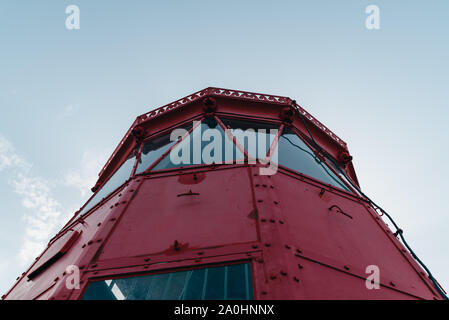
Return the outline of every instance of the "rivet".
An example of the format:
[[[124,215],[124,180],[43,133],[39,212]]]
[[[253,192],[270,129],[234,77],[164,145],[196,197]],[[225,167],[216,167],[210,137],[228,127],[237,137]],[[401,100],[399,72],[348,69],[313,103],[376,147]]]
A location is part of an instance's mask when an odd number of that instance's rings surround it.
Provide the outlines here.
[[[89,240],[87,244],[90,245],[94,242],[91,240],[90,241]]]
[[[262,184],[264,185],[262,186],[266,188],[268,186],[266,184]]]
[[[272,245],[269,243],[265,243],[265,247],[270,247]]]
[[[257,200],[259,203],[262,203],[263,201],[264,200],[261,199]]]
[[[98,271],[96,271],[93,273],[94,275],[98,274]]]
[[[99,239],[95,242],[99,243],[103,240],[101,239]]]
[[[205,252],[201,251],[196,254],[200,255],[203,255],[204,253]]]
[[[287,272],[286,272],[282,270],[281,269],[280,274],[283,276],[287,276]]]
[[[259,187],[259,184],[255,184],[255,187]]]
[[[262,291],[261,294],[263,295],[267,295],[267,292],[266,291]]]
[[[279,202],[277,201],[273,201],[276,206]]]
[[[290,246],[286,244],[285,247],[286,249],[290,249],[291,247]]]
[[[296,252],[300,254],[303,252],[299,249],[296,249]]]
[[[117,219],[115,218],[111,218],[110,221],[115,221]]]
[[[200,262],[202,260],[198,258],[199,259],[195,259],[195,262]]]
[[[303,269],[303,266],[300,264],[298,264],[298,269]]]
[[[266,222],[266,219],[262,218],[264,219],[261,219],[261,222]]]
[[[101,222],[97,224],[97,227],[101,226]]]
[[[269,276],[271,277],[270,278],[271,280],[275,280],[277,277],[277,276],[273,274]]]
[[[281,220],[279,220],[279,224],[283,224],[285,223]]]
[[[145,264],[144,269],[148,269],[149,267],[150,266],[146,265]]]
[[[151,260],[150,258],[143,259],[145,260],[143,261],[147,262]]]
[[[299,282],[300,281],[297,277],[293,277],[293,279],[295,282]]]
[[[275,223],[275,220],[274,219],[270,219],[271,224],[272,223]]]
[[[84,244],[83,243],[82,248],[85,248],[86,246],[86,244]]]
[[[54,280],[54,282],[57,282],[59,279],[59,277],[56,277]]]
[[[346,270],[350,270],[350,268],[349,267],[345,265],[344,268]]]
[[[258,247],[258,245],[252,245],[252,246],[253,249],[257,249]]]
[[[95,264],[91,265],[92,268],[96,268],[97,266],[97,264]]]
[[[83,265],[79,266],[79,269],[84,269],[84,267],[86,266]]]
[[[395,287],[395,283],[391,281],[390,280],[390,285],[394,287]]]

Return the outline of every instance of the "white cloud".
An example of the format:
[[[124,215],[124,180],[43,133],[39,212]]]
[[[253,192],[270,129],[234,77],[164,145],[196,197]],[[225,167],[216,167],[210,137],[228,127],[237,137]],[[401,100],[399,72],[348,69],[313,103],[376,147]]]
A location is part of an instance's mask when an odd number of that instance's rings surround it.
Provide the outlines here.
[[[51,190],[49,182],[42,178],[31,174],[31,165],[16,152],[14,146],[4,137],[0,134],[0,170],[10,169],[12,176],[9,183],[13,186],[13,191],[21,197],[21,203],[27,212],[22,218],[24,222],[24,229],[23,242],[18,256],[19,262],[22,266],[27,264],[42,251],[50,237],[54,235],[61,226],[63,222],[67,221],[67,214],[63,214],[63,209],[57,200],[52,197]]]
[[[71,169],[65,174],[63,183],[67,186],[75,187],[80,193],[84,198],[87,194],[91,194],[90,190],[94,185],[98,178],[98,173],[106,162],[108,158],[108,153],[105,151],[92,150],[88,150],[83,153],[79,169]]]
[[[49,240],[73,214],[74,210],[63,207],[52,195],[52,188],[60,184],[76,188],[83,197],[90,194],[89,190],[96,182],[98,173],[107,159],[108,155],[107,151],[89,150],[85,151],[82,156],[79,169],[71,169],[63,176],[62,180],[52,183],[41,177],[32,174],[32,165],[17,153],[12,143],[6,138],[0,134],[0,171],[7,170],[10,177],[9,182],[12,186],[15,193],[21,197],[21,204],[25,209],[25,213],[22,217],[24,227],[23,234],[23,242],[17,257],[21,266],[27,265],[42,252]],[[74,111],[73,106],[67,106],[65,113]]]
[[[0,135],[0,171],[1,171],[7,168],[15,167],[19,167],[23,169],[28,169],[32,166],[23,159],[17,155],[13,146],[6,138]]]
[[[56,116],[60,119],[71,116],[79,110],[79,105],[77,104],[71,104],[66,106],[62,109],[62,111]]]

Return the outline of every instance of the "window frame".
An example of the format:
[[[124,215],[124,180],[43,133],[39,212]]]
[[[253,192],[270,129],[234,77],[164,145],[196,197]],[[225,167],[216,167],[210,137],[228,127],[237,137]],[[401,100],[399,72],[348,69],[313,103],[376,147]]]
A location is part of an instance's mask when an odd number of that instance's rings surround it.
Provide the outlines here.
[[[251,281],[252,287],[248,289],[252,292],[253,300],[256,300],[256,280],[259,272],[257,264],[251,259],[238,259],[217,261],[198,265],[184,264],[181,266],[161,267],[163,268],[142,272],[131,272],[106,275],[98,277],[92,277],[87,280],[79,295],[76,299],[81,300],[92,283],[102,281],[140,277],[163,274],[167,274],[186,271],[205,269],[217,267],[229,266],[243,264],[248,264],[251,275]],[[190,259],[183,262],[191,263]],[[168,265],[171,262],[167,262]]]
[[[328,184],[320,180],[306,174],[285,166],[278,163],[278,166],[284,169],[286,169],[295,173],[298,173],[321,184],[328,186],[330,185],[333,188],[339,191],[342,191],[354,195],[358,196],[358,194],[353,188],[353,187],[341,178],[339,173],[327,162],[330,161],[323,156],[321,157],[325,160],[320,159],[329,170],[334,173],[336,177],[340,180],[342,184],[346,186],[350,191],[350,192],[344,189],[338,187],[331,184]],[[304,135],[301,131],[294,126],[289,126],[289,129],[293,131],[297,135],[299,139],[303,141],[312,152],[318,152],[315,147],[313,147],[309,140]],[[281,137],[285,126],[279,135],[279,139]]]

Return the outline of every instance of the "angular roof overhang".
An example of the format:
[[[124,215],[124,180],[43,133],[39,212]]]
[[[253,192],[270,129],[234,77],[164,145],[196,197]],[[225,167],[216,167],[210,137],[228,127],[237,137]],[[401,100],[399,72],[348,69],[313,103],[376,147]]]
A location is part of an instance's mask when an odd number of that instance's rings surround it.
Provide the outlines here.
[[[222,101],[224,100],[251,103],[252,105],[257,104],[260,108],[264,105],[270,107],[275,107],[277,113],[284,107],[294,107],[294,100],[288,97],[278,96],[273,95],[212,87],[209,87],[146,113],[138,116],[126,133],[100,172],[97,184],[102,183],[121,163],[123,159],[136,145],[136,141],[134,133],[138,127],[147,130],[156,124],[155,119],[160,119],[167,115],[176,116],[180,114],[175,112],[183,110],[187,111],[188,107],[202,101],[209,97]],[[302,114],[310,130],[319,137],[320,142],[325,144],[322,146],[327,150],[331,145],[333,150],[348,151],[346,143],[328,128],[300,106],[296,105],[298,109]],[[348,167],[351,175],[357,180],[352,164],[351,162]],[[336,154],[331,149],[330,154]]]

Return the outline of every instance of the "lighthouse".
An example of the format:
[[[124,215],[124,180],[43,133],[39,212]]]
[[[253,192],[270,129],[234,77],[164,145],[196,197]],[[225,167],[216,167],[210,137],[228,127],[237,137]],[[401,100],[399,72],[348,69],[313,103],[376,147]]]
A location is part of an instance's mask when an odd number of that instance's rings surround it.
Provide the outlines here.
[[[1,299],[112,300],[178,300],[377,299],[442,299],[441,290],[427,270],[400,239],[402,230],[392,230],[385,222],[385,217],[361,191],[350,151],[344,141],[290,98],[286,97],[210,87],[137,117],[100,172],[91,197],[50,241],[47,247]]]

